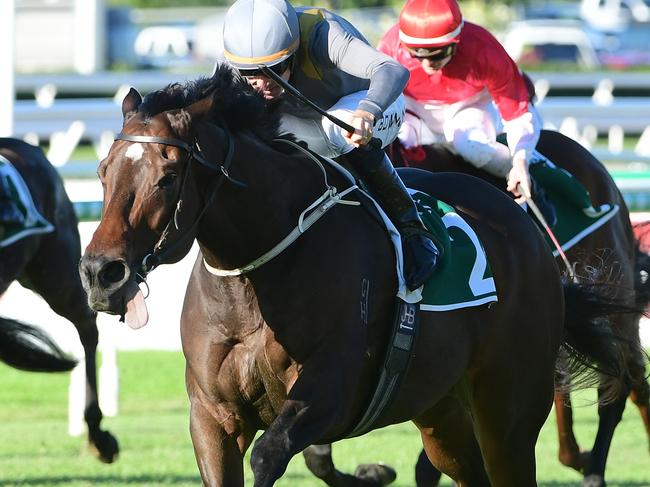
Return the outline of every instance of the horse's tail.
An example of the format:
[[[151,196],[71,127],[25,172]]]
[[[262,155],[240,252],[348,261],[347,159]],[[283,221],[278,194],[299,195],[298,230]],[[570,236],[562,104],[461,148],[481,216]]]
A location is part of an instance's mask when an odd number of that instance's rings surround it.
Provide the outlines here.
[[[77,362],[66,355],[47,334],[35,327],[15,320],[0,316],[0,360],[8,365],[18,369],[34,372],[61,372],[68,371],[74,368]]]
[[[613,298],[607,295],[608,285],[589,282],[573,282],[566,278],[564,280],[565,310],[565,321],[563,343],[558,366],[560,376],[571,380],[561,380],[557,387],[583,388],[599,385],[603,390],[602,401],[606,402],[618,397],[629,381],[630,374],[626,357],[631,349],[640,347],[638,343],[629,340],[615,333],[610,326],[609,316],[620,314],[639,314],[643,311],[634,304],[628,304],[629,300]]]

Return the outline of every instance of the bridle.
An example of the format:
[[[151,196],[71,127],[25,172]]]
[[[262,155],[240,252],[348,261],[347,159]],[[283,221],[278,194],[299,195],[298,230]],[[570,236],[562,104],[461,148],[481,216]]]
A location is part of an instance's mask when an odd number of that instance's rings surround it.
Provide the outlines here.
[[[213,201],[218,190],[226,180],[241,187],[247,187],[247,185],[231,177],[227,172],[232,162],[234,151],[233,139],[225,127],[219,126],[225,131],[228,144],[223,162],[216,165],[207,160],[201,153],[197,142],[190,144],[178,139],[152,136],[119,134],[115,139],[131,142],[154,143],[178,147],[188,152],[188,167],[184,173],[178,199],[174,213],[151,252],[145,255],[136,275],[137,281],[146,285],[147,274],[164,262],[165,258],[190,238],[194,238],[194,230]],[[328,183],[327,173],[321,162],[312,153],[292,141],[280,138],[275,140],[289,145],[302,152],[322,170],[326,191],[304,210],[300,213],[297,226],[277,244],[271,249],[241,268],[225,270],[212,267],[203,259],[204,266],[211,274],[219,276],[239,276],[260,267],[280,254],[332,208],[338,204],[359,206],[359,201],[342,199],[348,194],[359,189],[352,176],[347,177],[351,185],[341,192]],[[178,231],[177,216],[182,206],[182,198],[189,170],[189,164],[193,159],[217,174],[217,178],[210,189],[203,208],[191,226],[174,242],[166,246],[167,237],[173,227]]]
[[[160,237],[151,252],[147,253],[143,259],[137,274],[139,282],[146,282],[147,274],[164,262],[166,258],[190,238],[194,238],[194,231],[225,180],[246,188],[246,184],[234,179],[229,175],[228,170],[233,160],[234,148],[233,140],[228,130],[224,126],[219,126],[226,134],[227,147],[224,159],[220,164],[209,161],[203,156],[196,140],[191,144],[176,138],[160,137],[154,136],[118,134],[114,140],[121,140],[129,142],[146,143],[152,143],[177,147],[187,152],[187,167],[184,172],[176,207],[172,216],[163,230]],[[190,227],[174,242],[165,246],[172,229],[179,230],[178,217],[182,207],[184,191],[192,160],[197,162],[212,172],[217,173],[217,177],[209,190],[204,206]]]

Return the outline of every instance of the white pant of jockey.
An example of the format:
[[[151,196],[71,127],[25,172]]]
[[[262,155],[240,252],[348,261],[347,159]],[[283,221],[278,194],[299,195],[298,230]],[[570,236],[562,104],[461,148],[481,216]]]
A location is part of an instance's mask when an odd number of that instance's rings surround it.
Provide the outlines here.
[[[412,99],[406,98],[407,112],[398,136],[404,147],[409,148],[420,145],[441,144],[448,144],[460,155],[473,165],[493,175],[506,178],[512,167],[512,156],[509,148],[495,140],[498,134],[504,131],[504,124],[494,103],[490,101],[477,100],[475,104],[470,104],[460,107],[450,107],[446,110],[439,107],[428,109]],[[530,116],[537,121],[541,120],[539,114],[534,106],[530,105]]]
[[[404,96],[400,95],[385,111],[382,118],[375,121],[372,136],[382,141],[382,147],[385,147],[395,140],[404,119],[405,107]],[[327,110],[328,113],[338,118],[347,123],[350,123],[353,113],[356,109],[360,101],[366,98],[368,92],[364,90],[344,96],[340,100]],[[323,129],[329,141],[331,152],[338,156],[352,151],[355,147],[344,139],[343,134],[344,130],[323,116],[322,121]]]

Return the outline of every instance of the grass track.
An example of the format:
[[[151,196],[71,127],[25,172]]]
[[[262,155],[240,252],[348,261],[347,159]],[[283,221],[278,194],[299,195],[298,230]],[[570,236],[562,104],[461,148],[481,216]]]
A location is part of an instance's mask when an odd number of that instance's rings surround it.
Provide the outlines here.
[[[29,374],[0,365],[0,486],[60,487],[117,486],[199,486],[200,482],[188,431],[188,404],[184,388],[184,362],[181,354],[174,352],[124,352],[119,354],[121,392],[119,416],[105,419],[104,425],[117,436],[121,446],[121,456],[114,465],[103,465],[83,449],[84,439],[67,436],[67,375]],[[342,470],[351,471],[359,463],[382,460],[395,466],[399,474],[395,486],[413,487],[413,465],[419,451],[419,436],[412,424],[408,423],[376,431],[362,438],[340,442],[334,448],[335,461]],[[630,401],[612,446],[608,471],[608,487],[650,487],[650,456],[641,420]],[[580,485],[580,475],[558,464],[556,457],[556,436],[553,416],[544,427],[537,448],[539,485],[547,487],[571,487]],[[278,487],[315,487],[323,485],[308,475],[301,456],[296,456]],[[592,441],[597,424],[595,406],[576,409],[576,428],[579,441]],[[593,400],[593,393],[573,400],[584,403]],[[253,484],[247,463],[247,485]],[[451,481],[445,479],[442,485],[449,486]]]

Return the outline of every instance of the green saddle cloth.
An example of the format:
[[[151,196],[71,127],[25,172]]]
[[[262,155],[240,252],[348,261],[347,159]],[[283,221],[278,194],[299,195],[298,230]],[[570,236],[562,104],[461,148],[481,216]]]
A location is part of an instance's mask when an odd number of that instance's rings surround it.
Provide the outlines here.
[[[474,231],[455,211],[453,207],[422,192],[415,191],[411,193],[424,223],[443,245],[443,254],[433,275],[424,287],[420,309],[426,311],[445,311],[467,307],[478,306],[498,300],[493,276],[483,247]]]
[[[535,162],[530,165],[530,175],[544,190],[548,199],[555,208],[557,215],[557,223],[552,229],[563,250],[566,251],[603,225],[618,213],[620,207],[616,204],[611,205],[607,204],[602,205],[598,208],[593,207],[589,193],[582,184],[567,171],[552,164],[544,162]],[[558,252],[549,236],[545,234],[546,239],[557,257]]]

